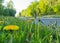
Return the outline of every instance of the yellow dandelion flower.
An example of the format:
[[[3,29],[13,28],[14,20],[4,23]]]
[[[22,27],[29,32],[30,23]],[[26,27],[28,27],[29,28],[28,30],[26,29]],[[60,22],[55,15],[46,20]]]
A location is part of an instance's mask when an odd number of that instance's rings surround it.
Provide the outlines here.
[[[7,30],[18,30],[19,28],[19,26],[15,25],[10,25],[6,26],[2,29]]]

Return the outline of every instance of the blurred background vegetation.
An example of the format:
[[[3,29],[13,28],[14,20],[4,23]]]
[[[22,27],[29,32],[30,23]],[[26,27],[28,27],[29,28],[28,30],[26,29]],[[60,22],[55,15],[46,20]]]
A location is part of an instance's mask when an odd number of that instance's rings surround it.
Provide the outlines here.
[[[31,3],[26,9],[22,10],[22,12],[18,12],[20,13],[16,15],[19,17],[35,17],[35,18],[39,16],[50,15],[59,15],[60,13],[60,0],[38,0],[40,1],[34,0],[36,1],[32,2]],[[16,12],[15,8],[14,8],[12,0],[10,0],[7,4],[7,6],[3,6],[2,2],[3,4],[4,2],[4,0],[0,0],[0,15],[7,16],[15,16]]]
[[[20,11],[19,16],[27,16],[25,17],[30,16],[35,17],[47,15],[59,15],[60,13],[60,0],[43,0],[37,1],[35,0],[35,1],[31,3],[32,4],[28,6],[26,10],[25,8],[21,13]]]
[[[5,6],[3,6],[4,0],[0,0],[0,16],[15,16],[16,11],[13,6],[13,2],[11,0],[7,3],[7,7]]]

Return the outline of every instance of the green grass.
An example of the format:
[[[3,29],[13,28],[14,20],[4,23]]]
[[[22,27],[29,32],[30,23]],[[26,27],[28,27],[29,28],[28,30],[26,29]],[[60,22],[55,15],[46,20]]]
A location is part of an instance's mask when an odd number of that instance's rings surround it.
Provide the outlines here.
[[[58,27],[55,23],[53,26],[47,25],[49,26],[41,25],[41,23],[39,21],[38,24],[36,24],[32,21],[34,20],[29,19],[31,20],[23,20],[19,18],[11,17],[0,17],[0,21],[4,21],[0,24],[0,43],[11,43],[10,40],[11,42],[10,37],[11,39],[11,35],[9,31],[4,31],[3,28],[4,26],[9,25],[18,25],[19,26],[19,30],[17,31],[13,31],[12,34],[13,38],[12,36],[12,43],[56,43],[60,43],[59,39],[60,41],[60,27]],[[57,29],[56,30],[56,28],[57,28]]]

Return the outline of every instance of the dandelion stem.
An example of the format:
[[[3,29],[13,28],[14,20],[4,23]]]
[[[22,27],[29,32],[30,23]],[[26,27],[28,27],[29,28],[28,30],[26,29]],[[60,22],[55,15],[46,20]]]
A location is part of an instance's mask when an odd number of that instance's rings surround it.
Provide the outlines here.
[[[13,38],[11,33],[10,38],[10,43],[13,43]]]

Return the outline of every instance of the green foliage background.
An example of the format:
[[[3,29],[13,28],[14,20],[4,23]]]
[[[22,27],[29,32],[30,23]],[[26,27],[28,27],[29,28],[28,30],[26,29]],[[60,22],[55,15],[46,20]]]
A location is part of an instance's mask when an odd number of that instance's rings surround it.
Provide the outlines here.
[[[19,15],[22,16],[28,17],[26,16],[31,17],[31,16],[34,17],[46,15],[60,15],[60,0],[41,0],[39,1],[35,1],[31,3],[31,6],[30,4],[26,10],[25,8],[22,12],[21,11]]]
[[[14,9],[13,4],[11,0],[7,3],[7,6],[3,6],[3,4],[4,0],[0,0],[0,16],[15,16],[16,10]]]

